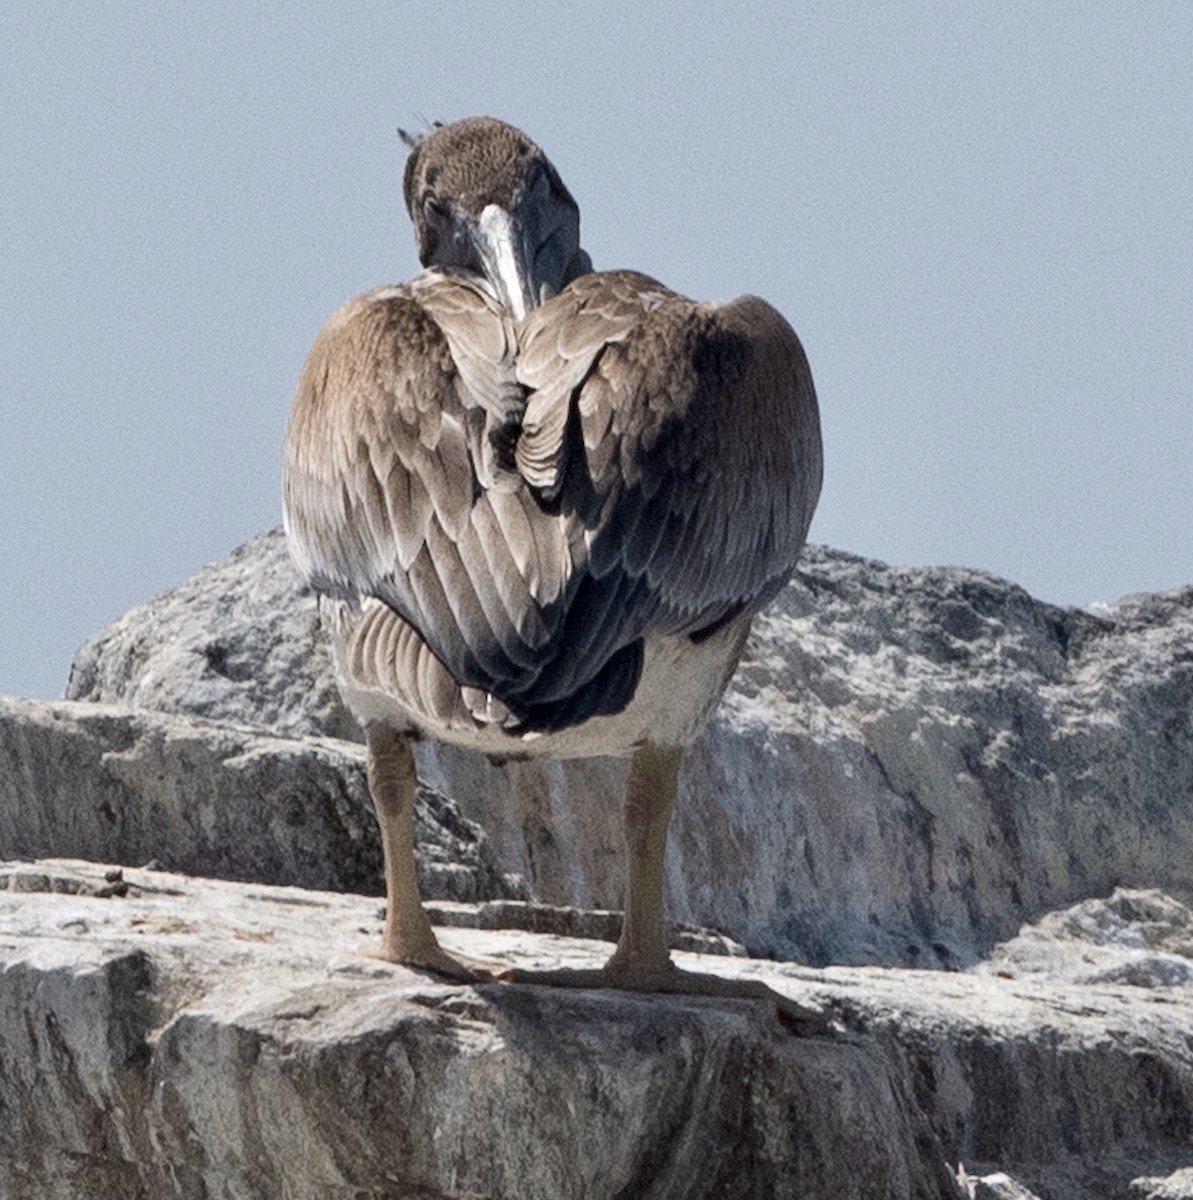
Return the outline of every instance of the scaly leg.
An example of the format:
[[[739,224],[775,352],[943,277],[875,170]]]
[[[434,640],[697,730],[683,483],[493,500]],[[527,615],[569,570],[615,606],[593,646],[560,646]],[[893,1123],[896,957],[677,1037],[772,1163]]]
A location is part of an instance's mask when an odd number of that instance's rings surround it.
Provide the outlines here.
[[[450,956],[440,946],[420,902],[415,868],[414,834],[417,775],[409,739],[392,729],[381,725],[370,725],[366,731],[368,780],[381,831],[387,899],[385,927],[378,957],[388,961],[431,971],[458,980],[473,981],[492,977],[489,972]]]
[[[627,857],[627,876],[624,923],[617,947],[605,965],[597,970],[513,971],[507,975],[515,981],[577,987],[607,987],[631,990],[691,994],[731,998],[763,999],[775,1003],[784,1017],[802,1031],[823,1029],[828,1023],[824,1015],[785,997],[759,980],[744,980],[682,970],[673,964],[667,945],[663,908],[664,864],[667,832],[676,795],[681,754],[678,748],[645,744],[633,756],[627,792],[625,818]]]
[[[607,985],[655,991],[680,973],[671,961],[666,939],[663,899],[666,839],[677,790],[681,751],[674,747],[658,747],[648,744],[636,751],[632,759],[625,806],[625,834],[627,855],[624,923],[617,947],[601,972]]]

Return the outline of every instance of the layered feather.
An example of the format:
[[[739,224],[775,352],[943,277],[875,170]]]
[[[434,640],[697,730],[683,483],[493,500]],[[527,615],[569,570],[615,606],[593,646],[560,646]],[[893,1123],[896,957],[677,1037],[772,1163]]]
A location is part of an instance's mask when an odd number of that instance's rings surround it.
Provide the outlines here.
[[[791,575],[815,506],[821,479],[820,434],[810,373],[796,334],[774,309],[752,296],[721,304],[695,304],[636,272],[586,274],[528,314],[520,329],[485,291],[464,278],[430,272],[410,284],[366,293],[333,316],[308,358],[286,437],[284,519],[297,564],[314,586],[357,605],[379,599],[361,622],[354,664],[361,684],[389,690],[417,718],[465,708],[477,722],[498,721],[513,731],[559,729],[626,706],[638,681],[644,639],[656,634],[698,638],[761,609]]]

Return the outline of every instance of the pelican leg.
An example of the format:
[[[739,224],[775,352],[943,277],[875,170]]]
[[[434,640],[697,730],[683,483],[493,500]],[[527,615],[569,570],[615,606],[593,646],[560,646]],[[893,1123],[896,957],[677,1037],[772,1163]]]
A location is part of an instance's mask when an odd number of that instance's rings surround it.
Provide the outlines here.
[[[671,960],[666,939],[663,898],[666,839],[677,790],[681,751],[675,747],[660,747],[646,743],[632,757],[625,807],[626,887],[623,925],[617,948],[602,970],[606,985],[651,990],[680,974]]]
[[[422,907],[416,878],[414,848],[415,803],[418,781],[409,739],[389,727],[371,724],[366,731],[368,780],[381,832],[387,900],[385,925],[378,958],[444,975],[454,979],[472,981],[493,977],[486,970],[453,957],[443,950]]]
[[[624,921],[617,947],[604,966],[596,970],[512,971],[503,976],[513,981],[575,987],[606,987],[637,991],[690,994],[735,999],[761,999],[775,1004],[781,1017],[798,1032],[824,1031],[829,1022],[822,1012],[807,1007],[779,993],[760,980],[727,978],[719,975],[682,970],[672,962],[666,940],[663,897],[666,838],[676,796],[681,750],[647,744],[634,753],[627,792],[625,816],[627,875]]]

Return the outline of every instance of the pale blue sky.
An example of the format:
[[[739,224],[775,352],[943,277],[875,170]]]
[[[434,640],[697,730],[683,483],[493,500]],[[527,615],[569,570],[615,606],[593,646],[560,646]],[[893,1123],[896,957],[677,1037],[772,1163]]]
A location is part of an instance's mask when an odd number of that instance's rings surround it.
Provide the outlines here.
[[[551,155],[581,206],[585,244],[597,266],[634,266],[695,297],[757,292],[781,308],[803,337],[818,385],[826,440],[826,484],[812,539],[899,563],[957,563],[1004,574],[1044,599],[1077,604],[1193,582],[1193,411],[1193,5],[1185,0],[1022,3],[786,3],[759,4],[334,3],[322,7],[232,3],[7,5],[0,15],[0,224],[6,249],[0,259],[0,692],[51,697],[61,692],[74,646],[109,620],[279,520],[278,454],[293,387],[309,342],[332,309],[363,288],[408,277],[418,267],[399,191],[404,155],[395,127],[486,112],[522,125]]]

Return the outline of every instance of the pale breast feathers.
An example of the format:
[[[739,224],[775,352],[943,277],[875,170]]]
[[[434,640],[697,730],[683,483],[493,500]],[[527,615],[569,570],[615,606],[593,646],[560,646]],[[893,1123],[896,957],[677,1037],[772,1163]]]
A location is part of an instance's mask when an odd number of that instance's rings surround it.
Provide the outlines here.
[[[489,298],[464,282],[433,276],[361,296],[332,318],[308,358],[287,436],[284,500],[287,527],[301,569],[315,586],[345,598],[380,597],[414,627],[459,683],[496,695],[527,725],[567,723],[624,705],[641,665],[641,638],[652,631],[696,635],[763,606],[791,574],[820,486],[819,432],[809,371],[797,338],[777,312],[753,297],[719,305],[693,304],[635,272],[608,272],[583,276],[529,314],[519,331]]]

